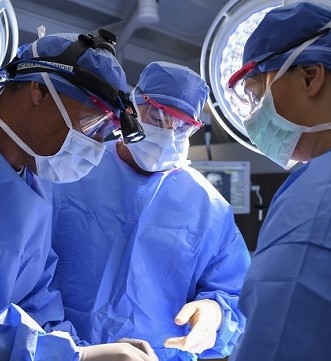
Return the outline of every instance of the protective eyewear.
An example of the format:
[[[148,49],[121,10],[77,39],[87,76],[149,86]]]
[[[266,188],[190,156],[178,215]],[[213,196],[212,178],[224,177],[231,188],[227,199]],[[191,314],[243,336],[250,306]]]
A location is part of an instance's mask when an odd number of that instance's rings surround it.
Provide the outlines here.
[[[102,141],[106,138],[110,136],[115,130],[119,129],[121,124],[120,120],[113,111],[106,106],[100,99],[93,95],[89,95],[89,101],[85,103],[80,114],[80,123],[83,133],[88,136],[97,140]]]
[[[144,99],[149,106],[142,121],[145,123],[165,129],[173,129],[175,134],[177,138],[179,137],[188,138],[204,125],[202,122],[191,117],[185,113],[179,110],[159,103],[152,99],[147,95],[143,95]]]
[[[293,42],[278,51],[272,52],[258,59],[248,62],[231,76],[228,82],[228,88],[235,96],[238,99],[245,105],[250,106],[250,111],[254,110],[259,103],[263,95],[261,94],[261,89],[258,85],[264,84],[264,79],[259,66],[263,63],[279,55],[285,54],[287,52],[316,37],[319,37],[330,31],[330,27],[326,27],[310,35]]]

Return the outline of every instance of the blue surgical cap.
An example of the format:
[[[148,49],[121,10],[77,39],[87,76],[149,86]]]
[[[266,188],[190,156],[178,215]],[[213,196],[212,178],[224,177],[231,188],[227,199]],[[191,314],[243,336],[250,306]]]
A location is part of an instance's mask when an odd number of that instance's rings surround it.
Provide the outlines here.
[[[301,2],[283,6],[277,7],[268,12],[255,30],[248,39],[244,47],[243,64],[249,63],[250,61],[257,60],[267,55],[284,49],[288,46],[297,42],[304,38],[312,36],[316,33],[331,20],[331,9],[308,2]],[[327,68],[331,69],[331,31],[328,31],[301,52],[292,65],[309,65],[319,63],[324,64]],[[276,56],[259,64],[259,71],[266,72],[279,69],[294,49],[290,49],[287,53]]]
[[[187,67],[172,63],[159,61],[148,64],[142,72],[140,76],[138,85],[134,95],[138,105],[145,102],[141,94],[147,95],[154,100],[162,104],[178,108],[196,120],[202,111],[209,94],[209,87],[200,75]]]
[[[77,59],[77,64],[87,69],[108,83],[121,90],[127,91],[127,86],[125,73],[115,57],[108,50],[100,48],[89,48]],[[38,57],[52,57],[57,56],[67,49],[71,44],[77,40],[79,34],[64,33],[45,36],[35,41]],[[58,74],[48,73],[56,90],[61,93],[81,102],[85,102],[88,96],[78,88]],[[18,73],[12,77],[7,78],[7,81],[34,81],[45,84],[40,72],[31,72],[33,73],[22,74]],[[32,43],[23,45],[18,49],[17,54],[20,60],[30,60],[34,58],[32,50]],[[114,106],[104,99],[102,99],[111,109],[115,111]]]

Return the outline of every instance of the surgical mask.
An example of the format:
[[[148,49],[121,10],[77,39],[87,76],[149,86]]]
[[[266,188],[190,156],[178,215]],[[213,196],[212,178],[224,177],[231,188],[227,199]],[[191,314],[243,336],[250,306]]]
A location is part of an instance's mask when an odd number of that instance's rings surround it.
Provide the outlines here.
[[[139,142],[135,143],[130,143],[126,145],[129,149],[135,161],[139,167],[147,171],[151,172],[164,171],[173,168],[186,160],[188,155],[189,143],[189,139],[181,140],[176,140],[176,139],[173,129],[165,129],[144,123],[143,126],[146,136],[146,138]]]
[[[41,178],[54,183],[68,183],[76,181],[88,174],[93,167],[99,164],[105,150],[105,145],[94,140],[71,128],[68,133],[64,142],[60,150],[55,155],[47,156],[42,156],[37,154],[30,148],[0,119],[0,126],[15,143],[27,153],[34,157],[36,163],[37,175]]]
[[[296,162],[290,160],[300,138],[303,133],[308,133],[331,129],[331,123],[325,123],[310,127],[295,124],[280,116],[276,111],[274,104],[272,93],[269,87],[263,98],[259,107],[244,123],[248,135],[250,139],[257,147],[260,151],[270,159],[281,166],[285,169],[290,169]]]

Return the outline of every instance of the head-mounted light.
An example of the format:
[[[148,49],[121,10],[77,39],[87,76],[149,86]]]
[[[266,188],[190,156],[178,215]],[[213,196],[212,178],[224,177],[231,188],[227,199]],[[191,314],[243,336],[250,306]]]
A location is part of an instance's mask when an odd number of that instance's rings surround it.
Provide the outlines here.
[[[109,102],[114,108],[120,111],[120,121],[123,138],[128,142],[134,142],[143,139],[145,135],[143,129],[138,123],[137,118],[134,113],[130,114],[127,110],[128,102],[124,92],[103,79],[88,69],[78,64],[77,61],[82,54],[89,48],[100,48],[108,50],[115,56],[115,47],[117,36],[105,29],[99,29],[97,35],[87,34],[80,34],[77,41],[71,44],[67,49],[57,56],[49,57],[38,57],[25,60],[21,60],[17,57],[4,67],[10,78],[14,78],[15,74],[24,74],[40,72],[52,73],[58,75],[91,96],[94,95]]]

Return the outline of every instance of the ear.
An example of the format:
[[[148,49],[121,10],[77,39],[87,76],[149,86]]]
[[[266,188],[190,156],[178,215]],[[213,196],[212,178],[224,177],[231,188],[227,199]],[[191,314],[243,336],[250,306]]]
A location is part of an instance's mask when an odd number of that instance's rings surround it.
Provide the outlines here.
[[[31,97],[31,99],[34,105],[39,106],[45,97],[46,95],[42,90],[39,83],[32,80],[29,86]]]
[[[300,67],[302,72],[305,90],[306,90],[308,96],[312,97],[317,95],[320,91],[325,82],[326,73],[324,65],[320,64],[315,64],[313,65]]]

